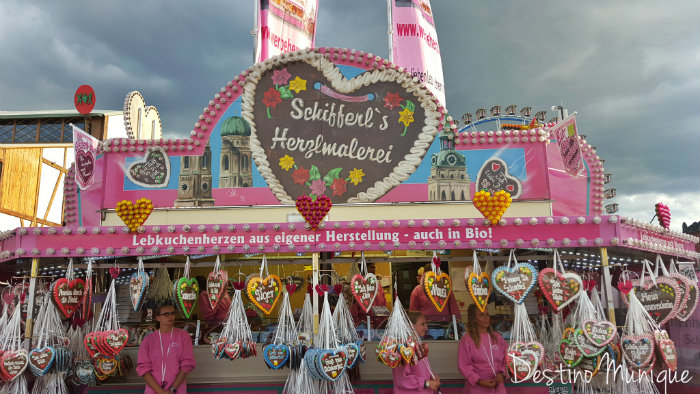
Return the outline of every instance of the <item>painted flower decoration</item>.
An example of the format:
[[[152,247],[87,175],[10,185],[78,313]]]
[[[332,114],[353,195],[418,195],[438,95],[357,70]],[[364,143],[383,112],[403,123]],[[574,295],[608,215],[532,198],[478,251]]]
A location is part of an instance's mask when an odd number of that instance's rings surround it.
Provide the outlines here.
[[[266,105],[267,109],[267,113],[268,119],[271,119],[272,117],[269,110],[271,107],[275,108],[277,104],[281,103],[282,101],[280,93],[276,88],[270,87],[264,94],[262,102]]]
[[[288,155],[285,155],[285,156],[279,159],[279,163],[280,167],[286,171],[287,171],[294,167],[295,163],[294,159]]]
[[[304,167],[300,167],[296,169],[292,175],[295,184],[299,184],[303,185],[304,184],[308,181],[310,176],[309,172],[310,171],[303,168]]]
[[[318,179],[311,182],[310,188],[313,195],[321,195],[325,193],[326,185],[324,181],[320,179]]]
[[[301,91],[305,91],[306,89],[306,85],[307,81],[296,76],[296,78],[291,81],[289,85],[289,89],[294,91],[298,94]]]
[[[399,93],[391,93],[389,91],[384,99],[385,104],[384,107],[388,107],[391,111],[392,110],[400,105],[403,98],[399,96]]]
[[[414,118],[413,117],[414,111],[410,110],[407,105],[403,110],[399,112],[400,117],[399,119],[399,123],[403,123],[405,127],[404,132],[400,135],[403,136],[406,134],[408,126],[413,122],[414,122]]]
[[[342,196],[347,190],[346,186],[347,184],[347,180],[338,178],[333,180],[330,186],[333,192],[332,195],[335,196]]]
[[[362,180],[362,179],[365,175],[365,174],[362,169],[358,169],[354,168],[349,174],[350,182],[354,184],[354,185],[358,185]]]
[[[289,79],[292,76],[288,72],[286,68],[279,70],[275,70],[272,77],[271,77],[274,84],[279,85],[285,85],[288,83]]]

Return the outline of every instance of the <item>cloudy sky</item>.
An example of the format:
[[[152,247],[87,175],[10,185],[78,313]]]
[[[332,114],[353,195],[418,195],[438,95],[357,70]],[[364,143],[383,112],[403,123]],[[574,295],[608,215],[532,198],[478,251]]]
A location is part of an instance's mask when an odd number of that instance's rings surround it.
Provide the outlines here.
[[[679,231],[682,222],[700,221],[700,1],[678,0],[669,3],[648,0],[568,2],[536,1],[432,1],[443,60],[448,108],[455,118],[481,107],[515,104],[541,110],[563,102],[570,112],[578,111],[578,127],[606,162],[606,172],[612,172],[621,214],[643,220],[652,219],[654,202],[663,201],[672,208],[672,227]],[[121,110],[126,92],[138,89],[159,110],[167,137],[185,136],[213,94],[252,62],[254,0],[230,0],[110,2],[1,0],[0,11],[0,110],[71,109],[75,87],[85,83],[95,87],[98,109]],[[320,0],[316,46],[349,47],[388,57],[386,3],[382,0]]]

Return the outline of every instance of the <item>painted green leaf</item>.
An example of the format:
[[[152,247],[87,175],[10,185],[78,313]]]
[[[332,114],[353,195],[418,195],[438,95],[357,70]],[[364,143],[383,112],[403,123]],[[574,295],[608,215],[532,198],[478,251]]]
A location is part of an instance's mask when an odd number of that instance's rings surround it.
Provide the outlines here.
[[[280,97],[283,99],[289,99],[293,98],[293,95],[290,90],[287,86],[282,86],[278,88],[278,90],[280,93]]]
[[[311,181],[317,180],[321,178],[321,175],[319,169],[314,165],[312,165],[310,170],[309,173],[310,176],[309,179]]]
[[[410,111],[414,112],[415,110],[415,105],[410,100],[406,100],[406,104],[405,108],[409,110]]]
[[[334,179],[339,179],[340,177],[339,175],[342,170],[342,168],[335,168],[331,170],[330,170],[323,179],[326,184],[330,186],[332,183]]]

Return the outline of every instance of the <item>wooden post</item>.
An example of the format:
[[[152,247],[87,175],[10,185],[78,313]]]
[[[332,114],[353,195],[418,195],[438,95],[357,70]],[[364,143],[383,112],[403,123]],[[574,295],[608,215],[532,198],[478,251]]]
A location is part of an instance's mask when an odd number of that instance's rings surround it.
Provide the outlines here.
[[[31,349],[31,342],[33,327],[33,312],[35,301],[35,292],[38,273],[39,263],[39,258],[33,258],[31,267],[30,276],[30,284],[28,297],[27,314],[25,328],[25,338],[28,338],[26,351],[27,350]],[[18,304],[18,308],[20,307]]]
[[[609,262],[608,255],[606,247],[600,247],[601,257],[601,261],[603,269],[603,285],[605,289],[605,293],[608,315],[608,319],[612,324],[616,325],[615,310],[613,300],[613,296],[611,279]]]
[[[319,320],[319,301],[318,294],[316,288],[319,282],[319,253],[315,251],[312,255],[312,290],[313,298],[312,302],[314,317],[314,334],[318,334]]]

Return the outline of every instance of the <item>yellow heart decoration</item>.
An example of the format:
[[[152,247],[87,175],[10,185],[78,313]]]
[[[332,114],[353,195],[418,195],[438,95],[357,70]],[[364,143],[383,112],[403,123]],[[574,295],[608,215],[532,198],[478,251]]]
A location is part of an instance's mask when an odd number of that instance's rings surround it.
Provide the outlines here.
[[[143,225],[152,212],[153,210],[153,204],[150,199],[142,198],[137,200],[135,204],[127,200],[123,200],[117,203],[115,210],[119,218],[124,222],[131,232],[136,232],[139,226]]]
[[[437,275],[432,271],[430,271],[426,273],[425,272],[423,285],[426,293],[438,312],[442,312],[446,305],[452,290],[450,278],[448,274],[444,273]]]
[[[281,294],[281,280],[277,275],[271,274],[264,278],[257,277],[253,277],[248,280],[246,289],[246,293],[251,301],[255,306],[266,314],[270,314],[278,301]]]
[[[486,272],[482,272],[478,275],[471,271],[466,284],[472,298],[480,311],[484,312],[493,288],[490,281],[490,277]]]
[[[473,200],[474,205],[484,217],[490,221],[492,225],[497,224],[510,206],[512,202],[511,194],[503,190],[496,191],[492,197],[489,191],[482,190],[475,193]]]

